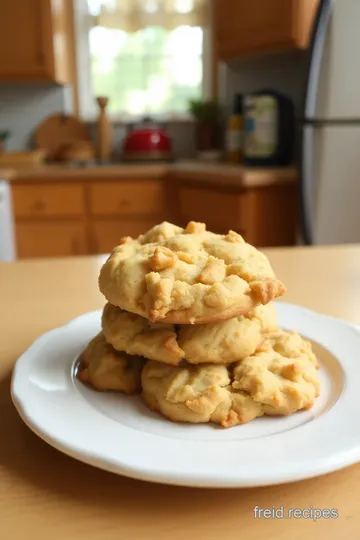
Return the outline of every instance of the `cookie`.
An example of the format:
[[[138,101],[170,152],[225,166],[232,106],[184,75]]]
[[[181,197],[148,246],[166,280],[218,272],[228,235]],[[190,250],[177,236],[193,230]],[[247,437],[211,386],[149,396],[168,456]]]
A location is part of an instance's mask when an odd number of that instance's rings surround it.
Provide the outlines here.
[[[285,293],[285,285],[277,279],[266,256],[251,245],[246,243],[240,235],[232,231],[225,235],[215,234],[206,230],[205,224],[190,222],[185,229],[164,222],[136,239],[124,238],[111,254],[101,269],[99,277],[99,287],[108,302],[125,310],[140,315],[154,322],[163,322],[179,324],[201,324],[225,320],[245,314],[261,304],[265,305]]]
[[[212,421],[219,423],[226,419],[231,409],[231,394],[229,390],[230,380],[228,369],[224,366],[210,364],[198,366],[175,367],[149,360],[144,367],[142,374],[142,397],[150,409],[159,411],[166,417],[176,422],[204,423]]]
[[[312,351],[311,344],[303,339],[295,332],[279,331],[267,340],[258,352],[235,365],[233,372],[232,390],[236,392],[240,391],[251,397],[257,403],[262,405],[258,415],[289,415],[299,410],[311,408],[320,391],[320,384],[318,374],[318,364],[316,356]]]
[[[221,322],[204,325],[183,325],[179,326],[163,323],[152,323],[142,317],[122,310],[108,303],[104,308],[102,318],[102,327],[106,340],[117,350],[173,365],[177,365],[184,359],[191,363],[207,363],[222,364],[231,363],[242,359],[254,353],[264,340],[264,335],[275,330],[277,326],[276,311],[272,303],[265,306],[259,306],[247,315]]]
[[[116,350],[125,352],[131,355],[137,355],[169,364],[176,365],[181,361],[185,353],[179,346],[177,333],[174,325],[162,323],[152,323],[147,319],[138,315],[124,311],[119,308],[107,303],[103,309],[102,318],[102,329],[107,342],[111,344]]]
[[[246,316],[241,316],[220,322],[201,325],[189,325],[181,326],[178,340],[180,348],[185,352],[184,358],[190,363],[197,364],[201,363],[228,364],[239,361],[254,353],[263,342],[267,333],[275,331],[277,327],[277,320],[275,307],[272,303],[264,306],[258,306]]]
[[[144,359],[139,357],[134,356],[130,357],[124,353],[117,352],[106,342],[103,334],[100,333],[92,339],[82,354],[80,367],[77,375],[80,380],[87,383],[95,389],[99,391],[104,391],[108,390],[119,391],[129,394],[135,394],[140,392],[141,388],[141,371],[144,365]]]
[[[170,366],[149,360],[142,371],[142,397],[149,408],[160,412],[166,417],[175,422],[206,423],[215,422],[224,427],[230,427],[248,422],[262,415],[290,415],[299,410],[311,408],[319,392],[320,385],[317,370],[317,360],[310,347],[298,334],[279,331],[266,341],[260,351],[242,361],[230,366],[209,364],[195,365],[187,365],[183,367]]]

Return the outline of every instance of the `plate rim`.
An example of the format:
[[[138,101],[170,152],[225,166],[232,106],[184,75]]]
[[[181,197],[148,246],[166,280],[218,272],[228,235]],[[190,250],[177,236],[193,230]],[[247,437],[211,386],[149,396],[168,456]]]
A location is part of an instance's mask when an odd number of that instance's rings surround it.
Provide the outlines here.
[[[243,479],[229,477],[221,479],[202,474],[192,474],[188,475],[166,472],[162,474],[158,471],[153,472],[141,469],[141,464],[135,469],[124,464],[114,463],[97,455],[90,450],[86,453],[79,451],[72,446],[70,441],[64,443],[53,433],[39,424],[39,419],[34,419],[26,410],[26,396],[19,395],[18,381],[23,367],[28,361],[31,365],[31,356],[39,348],[61,332],[67,331],[80,322],[85,321],[87,317],[97,317],[101,315],[102,310],[93,310],[82,314],[55,328],[39,336],[21,355],[15,363],[11,377],[11,399],[20,417],[27,427],[48,444],[64,454],[89,465],[106,471],[135,479],[151,482],[171,485],[204,488],[238,488],[257,487],[290,483],[327,474],[355,464],[360,461],[360,429],[359,433],[359,439],[354,447],[350,445],[347,451],[339,451],[336,456],[336,463],[330,461],[314,460],[313,465],[309,470],[287,471],[275,475],[271,472],[264,478],[255,477],[251,479],[243,475]],[[360,343],[360,328],[354,324],[333,316],[322,314],[303,306],[287,302],[281,301],[274,304],[281,309],[294,309],[309,317],[314,317],[337,324],[346,329],[356,331]],[[207,444],[203,440],[201,444]],[[230,444],[233,441],[225,441]]]

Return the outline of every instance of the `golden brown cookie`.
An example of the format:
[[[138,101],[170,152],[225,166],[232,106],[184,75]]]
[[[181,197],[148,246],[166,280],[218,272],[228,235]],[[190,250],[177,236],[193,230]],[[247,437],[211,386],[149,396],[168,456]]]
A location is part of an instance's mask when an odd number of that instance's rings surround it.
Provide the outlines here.
[[[201,325],[185,325],[180,327],[178,340],[180,348],[185,352],[184,358],[190,363],[197,364],[201,363],[228,364],[239,361],[254,353],[263,342],[268,332],[273,332],[277,327],[276,307],[272,304],[258,306],[245,316],[241,316],[224,321]]]
[[[190,222],[184,230],[166,222],[157,226],[134,240],[127,237],[112,252],[100,271],[99,280],[99,288],[109,302],[125,310],[142,316],[154,322],[159,321],[180,324],[199,324],[226,320],[247,313],[259,305],[265,305],[286,292],[283,283],[277,279],[266,256],[254,247],[246,243],[240,235],[232,231],[225,235],[216,234],[206,231],[205,224]]]
[[[158,362],[147,361],[142,373],[142,396],[145,402],[151,409],[159,411],[166,417],[176,422],[204,423],[209,422],[219,423],[224,427],[230,427],[248,422],[259,416],[268,415],[290,415],[299,410],[311,408],[319,392],[319,380],[317,372],[317,361],[311,350],[311,346],[295,333],[279,331],[270,338],[259,352],[232,366],[207,364],[178,367],[165,365]]]
[[[119,308],[107,303],[104,308],[102,316],[102,328],[106,339],[116,350],[125,352],[131,355],[138,355],[169,364],[176,365],[181,361],[185,353],[179,346],[178,341],[178,337],[174,325],[163,323],[152,323],[147,319],[138,315],[127,312]]]
[[[207,364],[199,366],[176,367],[148,360],[142,373],[142,396],[145,402],[151,409],[159,411],[168,418],[176,422],[206,423],[212,421],[220,423],[227,416],[231,406],[231,399],[229,390],[230,380],[228,371],[225,366]]]
[[[110,390],[119,391],[129,394],[139,393],[141,389],[141,371],[144,365],[144,359],[139,357],[134,356],[130,357],[124,353],[116,352],[111,345],[107,344],[103,334],[99,333],[89,343],[82,355],[80,367],[77,375],[80,380],[87,383],[97,390],[102,391]]]
[[[221,364],[232,363],[253,354],[259,346],[263,343],[266,333],[274,331],[277,327],[276,312],[273,304],[257,307],[247,315],[221,322],[204,325],[183,325],[179,326],[163,323],[152,323],[142,317],[122,310],[107,303],[103,310],[102,321],[102,327],[106,340],[117,350],[173,365],[177,365],[184,359],[191,363],[210,363]]]
[[[234,380],[232,386],[233,390],[243,392],[250,396],[256,403],[261,404],[261,410],[257,416],[263,415],[289,415],[299,410],[311,408],[320,390],[320,384],[317,371],[318,367],[317,359],[311,348],[311,344],[303,339],[295,332],[279,331],[269,338],[258,352],[235,365],[233,372]]]

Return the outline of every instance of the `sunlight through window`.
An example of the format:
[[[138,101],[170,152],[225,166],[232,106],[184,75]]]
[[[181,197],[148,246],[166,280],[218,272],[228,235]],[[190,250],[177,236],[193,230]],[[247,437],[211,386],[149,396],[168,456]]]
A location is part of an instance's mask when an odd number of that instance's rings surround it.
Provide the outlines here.
[[[107,17],[112,11],[117,21],[121,20],[121,12],[115,12],[120,0],[88,0],[89,13],[98,21],[89,31],[89,40],[92,90],[94,95],[105,95],[110,98],[109,113],[121,115],[133,114],[140,115],[169,113],[178,114],[187,112],[189,100],[201,97],[203,77],[203,30],[200,26],[176,25],[176,17],[193,10],[195,0],[173,0],[173,7],[179,13],[173,12],[174,22],[173,27],[159,24],[149,25],[143,24],[139,17],[139,12],[131,13],[130,22],[136,26],[131,32],[117,27],[102,26],[98,24],[101,20],[100,16],[107,9]],[[165,16],[166,4],[163,0],[144,0],[142,4],[149,23],[160,21],[156,17]],[[130,11],[132,4],[127,4],[125,0],[125,5]]]

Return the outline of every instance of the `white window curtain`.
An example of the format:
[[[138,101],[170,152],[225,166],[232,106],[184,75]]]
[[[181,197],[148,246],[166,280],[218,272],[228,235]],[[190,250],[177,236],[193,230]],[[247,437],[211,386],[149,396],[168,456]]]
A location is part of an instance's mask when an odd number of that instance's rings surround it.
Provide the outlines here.
[[[94,18],[94,25],[113,29],[120,29],[126,32],[136,32],[141,29],[153,26],[160,26],[169,30],[173,30],[180,26],[195,26],[207,28],[209,24],[209,0],[106,0],[101,3],[99,12]]]

